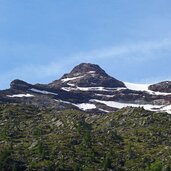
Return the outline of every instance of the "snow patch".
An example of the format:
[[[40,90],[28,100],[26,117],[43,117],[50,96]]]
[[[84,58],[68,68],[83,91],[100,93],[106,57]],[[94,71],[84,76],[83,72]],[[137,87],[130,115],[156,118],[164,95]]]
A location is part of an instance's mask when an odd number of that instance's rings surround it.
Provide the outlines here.
[[[77,87],[77,90],[86,91],[109,91],[107,90],[103,87]]]
[[[62,87],[61,89],[68,92],[72,90],[72,88],[68,87]]]
[[[83,103],[79,104],[73,104],[76,106],[81,109],[85,111],[86,110],[95,109],[97,107],[93,104],[87,103]]]
[[[61,79],[62,82],[66,82],[77,79],[84,77],[82,76],[77,76],[79,77],[74,77]]]
[[[55,93],[43,90],[40,90],[32,88],[33,89],[29,89],[32,91],[37,93],[46,94],[57,95],[59,94]]]
[[[166,105],[168,106],[164,106],[162,109],[162,111],[166,112],[170,114],[171,114],[171,105]]]
[[[148,88],[150,84],[138,84],[132,83],[124,82],[125,86],[129,89],[131,90],[144,91],[148,91]]]
[[[72,87],[76,86],[75,85],[75,84],[68,83],[66,84]]]
[[[95,71],[90,71],[87,73],[91,74],[95,74],[97,72]]]
[[[13,95],[7,95],[7,97],[12,97],[10,98],[19,97],[17,98],[26,97],[34,97],[34,95],[28,94],[15,94]]]
[[[127,103],[123,103],[112,101],[105,101],[93,99],[89,101],[94,102],[96,102],[104,104],[107,106],[120,109],[124,107],[129,107],[127,106],[134,107],[145,107],[143,108],[147,110],[156,111],[158,108],[158,110],[162,108],[163,106],[164,105],[159,105],[145,104],[135,104]]]
[[[102,109],[102,108],[97,109],[103,112],[107,113],[111,112],[110,111]]]
[[[86,111],[87,110],[94,109],[97,107],[93,104],[89,103],[85,103],[75,104],[67,101],[59,100],[54,100],[57,101],[62,102],[68,104],[70,104],[77,107],[82,110]]]
[[[93,100],[90,100],[90,102],[96,102],[104,104],[107,106],[119,109],[126,107],[142,107],[146,110],[160,112],[168,112],[166,113],[171,114],[171,105],[161,105],[145,104],[135,104],[127,103],[123,103],[112,101],[104,101],[95,99],[91,99]]]
[[[99,94],[95,94],[96,96],[105,97],[109,97],[110,98],[115,96],[116,95],[111,95]]]
[[[167,95],[171,95],[171,93],[158,92],[150,91],[151,90],[147,91],[151,94],[156,95],[165,95],[163,96]]]
[[[148,87],[152,84],[138,84],[125,82],[124,83],[128,89],[138,91],[145,91],[149,93],[149,94],[156,95],[171,95],[171,93],[158,92],[149,90]]]
[[[73,104],[71,102],[60,100],[56,100],[55,98],[55,101],[64,103],[69,104]]]

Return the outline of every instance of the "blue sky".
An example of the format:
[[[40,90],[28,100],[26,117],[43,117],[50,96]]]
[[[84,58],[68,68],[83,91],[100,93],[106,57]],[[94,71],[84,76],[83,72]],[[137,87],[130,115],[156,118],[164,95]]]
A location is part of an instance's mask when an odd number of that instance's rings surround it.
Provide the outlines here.
[[[131,82],[155,82],[163,80],[171,80],[171,9],[171,0],[47,0],[0,0],[0,89],[8,88],[11,81],[17,78],[22,79],[31,83],[47,83],[59,78],[65,73],[70,71],[76,65],[82,62],[88,62],[95,63],[101,66],[106,72],[120,80]]]

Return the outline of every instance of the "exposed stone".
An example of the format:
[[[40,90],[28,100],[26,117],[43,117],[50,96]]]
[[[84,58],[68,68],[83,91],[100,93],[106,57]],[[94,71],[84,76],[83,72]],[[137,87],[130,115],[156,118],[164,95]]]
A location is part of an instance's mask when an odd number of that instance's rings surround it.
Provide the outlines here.
[[[51,87],[68,86],[69,84],[81,87],[109,87],[113,88],[118,87],[125,87],[124,83],[110,76],[102,69],[97,65],[92,64],[88,63],[82,63],[74,68],[69,74],[65,74],[60,80],[57,80],[51,83],[50,85]],[[71,78],[67,80],[67,78]]]
[[[171,81],[165,81],[163,82],[162,82],[155,84],[149,86],[149,90],[160,92],[162,92],[171,93]]]
[[[10,85],[10,88],[14,89],[25,90],[29,89],[31,86],[31,84],[30,84],[18,79],[17,79],[13,81],[12,81]]]
[[[55,122],[55,124],[57,127],[64,126],[63,122],[59,120]]]

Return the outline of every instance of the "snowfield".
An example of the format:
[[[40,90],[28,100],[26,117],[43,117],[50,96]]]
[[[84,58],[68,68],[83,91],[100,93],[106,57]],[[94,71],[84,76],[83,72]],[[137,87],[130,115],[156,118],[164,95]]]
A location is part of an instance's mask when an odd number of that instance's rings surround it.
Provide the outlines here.
[[[142,91],[149,91],[148,88],[150,85],[151,84],[138,84],[132,83],[124,82],[125,86],[129,89],[131,90]]]
[[[146,110],[153,111],[157,111],[166,112],[170,114],[171,114],[171,105],[160,105],[144,104],[135,104],[127,103],[123,103],[112,101],[106,101],[94,99],[91,99],[90,102],[95,102],[105,104],[107,106],[119,109],[126,107],[142,107]]]
[[[156,95],[171,95],[171,93],[157,92],[149,90],[148,87],[152,84],[138,84],[132,83],[124,82],[125,85],[128,89],[138,91],[145,91],[149,93],[149,94]]]

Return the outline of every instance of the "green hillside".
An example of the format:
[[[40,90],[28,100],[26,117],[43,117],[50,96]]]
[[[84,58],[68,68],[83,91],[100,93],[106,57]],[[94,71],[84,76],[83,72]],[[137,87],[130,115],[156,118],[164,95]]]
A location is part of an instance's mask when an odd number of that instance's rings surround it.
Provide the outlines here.
[[[56,171],[60,170],[69,171],[80,171],[105,171],[109,170],[114,171],[169,171],[171,164],[171,115],[151,112],[145,110],[141,108],[124,108],[114,113],[99,115],[101,114],[89,114],[74,110],[57,111],[50,109],[41,109],[31,106],[17,105],[0,105],[0,171]]]

